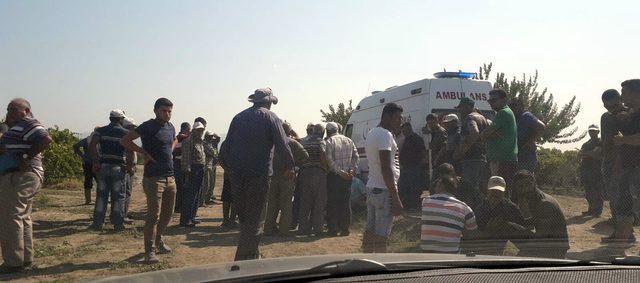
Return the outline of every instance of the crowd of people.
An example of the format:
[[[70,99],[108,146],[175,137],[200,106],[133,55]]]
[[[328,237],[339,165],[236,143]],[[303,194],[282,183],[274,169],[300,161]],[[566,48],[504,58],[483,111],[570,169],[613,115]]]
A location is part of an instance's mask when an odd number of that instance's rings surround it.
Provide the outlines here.
[[[206,129],[207,121],[200,116],[191,124],[184,122],[177,133],[171,122],[173,103],[164,97],[154,103],[154,118],[138,125],[120,109],[110,111],[108,124],[94,129],[92,134],[75,145],[73,150],[83,159],[85,203],[91,204],[91,189],[96,181],[95,208],[90,229],[103,230],[107,206],[111,204],[110,221],[118,232],[132,221],[129,208],[138,155],[144,163],[142,187],[146,197],[146,212],[144,230],[144,262],[159,263],[158,255],[172,252],[162,238],[175,211],[180,213],[179,226],[186,229],[199,225],[198,208],[208,204],[217,204],[214,194],[217,165],[225,169],[221,196],[224,228],[233,229],[240,225],[235,261],[260,258],[259,246],[263,235],[317,237],[346,236],[350,234],[352,203],[365,204],[366,224],[362,239],[362,252],[386,252],[395,216],[421,212],[420,248],[425,252],[456,253],[467,250],[502,255],[507,241],[513,242],[521,256],[564,257],[569,247],[566,219],[558,202],[539,188],[536,181],[537,143],[545,133],[545,124],[525,108],[526,102],[518,98],[510,101],[505,90],[495,89],[489,93],[489,102],[496,115],[489,119],[476,109],[474,99],[462,98],[454,113],[428,114],[425,127],[417,134],[410,122],[404,121],[402,107],[394,102],[384,105],[379,124],[366,134],[366,145],[361,153],[350,138],[342,134],[342,125],[332,122],[307,125],[305,137],[298,137],[289,123],[280,119],[270,108],[279,101],[268,87],[256,90],[248,99],[253,105],[234,117],[219,151],[220,136]],[[634,242],[633,225],[637,215],[640,157],[640,79],[622,82],[622,91],[606,90],[601,98],[607,111],[601,118],[602,140],[597,125],[589,127],[590,140],[581,148],[581,174],[589,206],[583,216],[600,217],[604,198],[610,201],[615,232],[602,242]],[[53,142],[50,135],[34,117],[28,100],[17,98],[9,103],[0,143],[0,239],[3,259],[2,272],[17,272],[31,265],[34,258],[32,234],[31,207],[43,180],[42,152]],[[368,172],[358,166],[361,154],[366,154]]]

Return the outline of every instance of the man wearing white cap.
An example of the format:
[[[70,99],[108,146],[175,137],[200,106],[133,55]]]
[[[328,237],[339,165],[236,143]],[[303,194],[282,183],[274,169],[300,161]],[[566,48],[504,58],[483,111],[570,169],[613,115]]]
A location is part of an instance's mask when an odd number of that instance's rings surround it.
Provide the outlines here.
[[[523,239],[529,238],[532,234],[530,230],[526,228],[526,222],[518,206],[505,196],[506,182],[502,177],[494,176],[489,179],[488,184],[487,199],[474,211],[476,216],[477,222],[480,232],[476,240],[479,240],[474,250],[480,251],[484,254],[502,255],[507,239],[515,243]]]
[[[206,159],[205,155],[203,138],[205,126],[200,122],[194,122],[191,135],[183,142],[182,149],[181,167],[184,180],[184,184],[181,208],[180,223],[180,227],[194,227],[197,223],[195,218],[198,206],[198,199],[201,193]]]
[[[101,230],[103,226],[109,197],[111,198],[111,212],[110,219],[116,231],[124,231],[126,188],[126,172],[132,172],[133,164],[133,152],[124,148],[121,144],[121,140],[129,131],[122,126],[125,116],[123,111],[119,109],[115,109],[109,114],[110,124],[106,126],[97,128],[91,141],[89,147],[93,162],[93,169],[98,177],[98,183],[96,195],[95,207],[93,215],[93,222],[89,228],[95,230]],[[100,148],[100,152],[98,152],[98,143]]]
[[[603,188],[601,172],[601,167],[602,159],[601,155],[602,149],[602,143],[599,137],[600,130],[597,125],[590,125],[588,131],[590,138],[587,142],[583,144],[580,151],[581,159],[580,172],[581,182],[584,187],[585,193],[585,197],[588,203],[588,210],[582,213],[583,216],[589,216],[598,217],[601,215],[603,207]]]

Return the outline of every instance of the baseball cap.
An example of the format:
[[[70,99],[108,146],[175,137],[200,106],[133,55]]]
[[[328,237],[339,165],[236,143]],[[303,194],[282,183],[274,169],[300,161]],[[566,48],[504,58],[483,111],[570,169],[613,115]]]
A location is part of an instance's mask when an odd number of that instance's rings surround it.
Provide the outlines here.
[[[463,105],[467,105],[473,107],[475,106],[475,101],[468,97],[465,97],[461,98],[459,103],[457,107],[455,108],[457,108]]]
[[[593,124],[588,127],[588,131],[600,131],[598,126],[594,124]]]
[[[504,192],[506,189],[506,183],[504,179],[502,177],[498,176],[493,176],[489,179],[488,184],[488,190],[498,190]]]
[[[458,116],[455,114],[449,114],[444,117],[442,122],[445,123],[453,121],[458,121]]]
[[[123,110],[117,109],[115,109],[110,112],[110,118],[124,118],[125,116],[125,114]]]
[[[205,128],[203,124],[200,122],[195,122],[193,126],[194,131],[196,129],[203,129]]]

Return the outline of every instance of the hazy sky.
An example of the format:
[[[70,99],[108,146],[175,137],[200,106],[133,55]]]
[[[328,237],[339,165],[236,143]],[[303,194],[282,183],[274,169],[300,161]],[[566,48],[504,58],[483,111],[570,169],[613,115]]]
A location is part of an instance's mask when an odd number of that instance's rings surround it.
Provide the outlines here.
[[[638,77],[640,34],[637,1],[599,1],[590,5],[587,1],[528,1],[523,4],[518,1],[182,1],[0,1],[0,104],[19,96],[29,99],[37,117],[47,125],[59,125],[81,133],[107,122],[108,110],[121,107],[138,122],[153,117],[152,106],[155,99],[164,95],[174,101],[174,125],[201,115],[210,122],[209,130],[224,134],[232,117],[250,105],[245,98],[256,88],[270,86],[281,102],[272,109],[281,117],[293,123],[300,133],[307,122],[320,120],[320,109],[329,104],[353,99],[355,104],[371,91],[430,77],[441,69],[474,71],[484,62],[494,62],[494,70],[513,75],[540,71],[541,84],[555,94],[558,101],[565,102],[575,94],[583,105],[578,124],[583,130],[588,124],[598,122],[601,111],[600,95],[606,88],[617,88],[624,79]]]

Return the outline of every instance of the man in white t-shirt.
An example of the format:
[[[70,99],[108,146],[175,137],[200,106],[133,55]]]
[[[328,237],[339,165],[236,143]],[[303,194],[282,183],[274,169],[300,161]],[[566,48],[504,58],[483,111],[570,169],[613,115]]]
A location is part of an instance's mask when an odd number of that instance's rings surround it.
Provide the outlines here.
[[[397,183],[400,173],[397,155],[398,147],[394,139],[393,133],[399,133],[402,121],[402,107],[394,103],[388,103],[383,109],[380,125],[375,128],[371,129],[366,138],[366,145],[365,149],[369,166],[369,175],[367,185],[367,223],[363,238],[362,248],[364,253],[379,252],[386,252],[388,240],[391,231],[393,216],[400,216],[403,208],[397,190]]]

